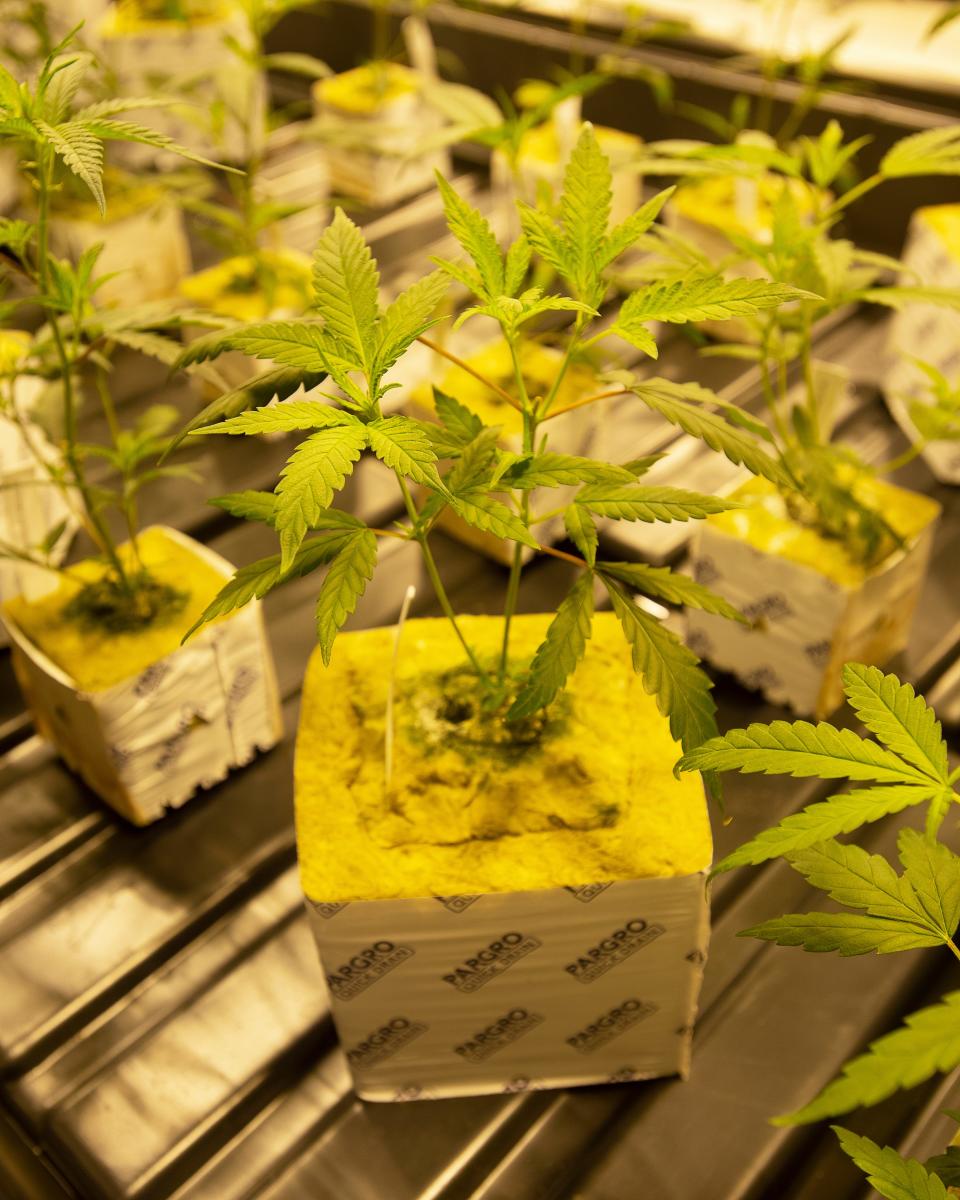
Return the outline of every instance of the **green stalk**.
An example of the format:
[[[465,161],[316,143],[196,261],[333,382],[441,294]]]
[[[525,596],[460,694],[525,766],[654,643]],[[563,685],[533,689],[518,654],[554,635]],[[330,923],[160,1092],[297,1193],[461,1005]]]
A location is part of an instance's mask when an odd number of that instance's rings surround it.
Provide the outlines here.
[[[885,177],[879,173],[875,173],[852,188],[841,197],[828,207],[824,215],[824,220],[829,219],[837,215],[844,209],[864,195],[875,188],[884,181]]]
[[[91,534],[108,561],[121,587],[129,593],[132,589],[109,532],[96,506],[77,453],[77,413],[73,389],[72,366],[65,347],[57,313],[51,311],[48,315],[59,362],[63,390],[65,440],[64,457],[71,474],[73,483],[80,495]],[[38,181],[39,187],[37,239],[38,253],[38,273],[41,295],[45,299],[49,292],[49,203],[51,183],[49,150],[43,146],[38,156]]]
[[[523,545],[515,543],[504,607],[504,628],[498,674],[500,685],[504,684],[509,658],[509,647],[512,619],[516,609],[523,564]],[[536,416],[532,411],[514,338],[504,330],[504,336],[509,346],[516,384],[523,412],[523,454],[533,454],[537,424]],[[521,501],[521,518],[525,525],[529,525],[529,493],[524,490]]]
[[[436,565],[426,533],[420,528],[419,515],[403,475],[400,471],[395,471],[408,514],[413,525],[413,536],[420,546],[428,575],[441,608],[451,625],[479,679],[487,687],[493,687],[492,681],[464,636]]]

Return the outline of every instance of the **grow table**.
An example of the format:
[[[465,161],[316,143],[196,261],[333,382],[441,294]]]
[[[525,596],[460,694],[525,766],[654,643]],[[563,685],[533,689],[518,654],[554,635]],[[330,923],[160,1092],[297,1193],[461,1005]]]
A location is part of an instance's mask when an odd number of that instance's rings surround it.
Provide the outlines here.
[[[826,1129],[775,1130],[765,1119],[808,1098],[875,1034],[957,981],[937,955],[853,959],[806,955],[735,937],[738,929],[808,901],[804,881],[778,864],[721,877],[714,891],[714,932],[690,1079],[405,1105],[368,1105],[356,1100],[321,997],[321,978],[295,874],[290,797],[292,742],[302,670],[314,639],[311,579],[293,582],[266,600],[288,732],[282,746],[150,829],[134,831],[103,809],[61,765],[5,698],[6,751],[0,766],[0,1196],[148,1200],[520,1200],[575,1196],[584,1200],[672,1200],[683,1196],[860,1199],[867,1190]],[[945,507],[933,569],[909,651],[896,668],[924,689],[943,677],[960,649],[956,602],[960,499],[916,466],[904,482],[935,493]],[[817,782],[733,777],[727,788],[734,824],[716,829],[718,855],[825,790]],[[957,1100],[949,1082],[897,1097],[851,1123],[872,1136],[927,1153],[945,1141],[950,1129],[936,1126],[937,1107]],[[269,551],[270,531],[242,526],[160,489],[147,519],[177,518],[222,554],[243,563]],[[408,580],[419,579],[415,547],[396,542],[354,621],[361,626],[392,620]],[[492,607],[502,588],[502,571],[452,542],[442,554],[454,603]],[[874,394],[863,388],[846,432],[874,458],[900,437]],[[204,472],[228,489],[243,469],[250,487],[275,469],[285,446],[256,444],[257,464],[241,463],[204,440]],[[722,679],[718,689],[723,726],[770,719],[776,712]],[[532,566],[523,595],[528,609],[547,604],[566,579],[567,566],[552,559]],[[876,327],[860,318],[834,332],[854,367],[872,356]],[[870,848],[890,851],[897,823],[874,826]]]

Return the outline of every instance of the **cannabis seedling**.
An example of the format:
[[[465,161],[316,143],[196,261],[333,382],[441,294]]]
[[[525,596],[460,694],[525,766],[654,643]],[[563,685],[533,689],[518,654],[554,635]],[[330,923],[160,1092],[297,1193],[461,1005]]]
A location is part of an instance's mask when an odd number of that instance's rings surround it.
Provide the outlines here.
[[[749,263],[762,277],[806,291],[794,304],[743,318],[749,334],[743,342],[715,346],[705,353],[732,355],[759,363],[768,421],[764,437],[790,480],[782,492],[789,513],[826,536],[841,540],[853,560],[869,568],[883,561],[902,540],[879,512],[858,500],[855,481],[869,469],[851,448],[833,441],[830,416],[823,412],[814,365],[813,332],[817,323],[847,307],[867,303],[895,309],[918,301],[960,309],[960,295],[956,289],[921,285],[886,285],[877,281],[882,272],[902,269],[897,260],[859,248],[850,240],[831,235],[846,208],[887,180],[925,175],[960,175],[960,127],[955,126],[912,135],[896,143],[882,159],[877,173],[848,188],[841,182],[867,139],[844,142],[842,128],[832,120],[818,138],[800,137],[789,152],[750,145],[698,148],[674,164],[681,174],[689,164],[708,165],[721,172],[738,171],[747,177],[774,171],[783,181],[772,208],[769,240],[726,231],[732,252],[723,265],[734,271]],[[660,276],[667,279],[687,270],[697,251],[673,238],[661,246]],[[791,391],[789,370],[797,362],[802,374],[801,400]],[[917,453],[916,447],[881,469],[889,472]]]
[[[587,126],[567,167],[558,220],[530,206],[520,206],[526,233],[503,254],[486,219],[440,179],[447,224],[469,261],[445,261],[383,309],[378,300],[378,268],[357,227],[339,210],[316,249],[314,264],[315,316],[250,326],[200,338],[182,357],[184,366],[235,350],[279,363],[286,387],[299,378],[326,375],[339,392],[249,410],[251,399],[242,389],[227,394],[199,415],[188,428],[196,434],[253,435],[275,430],[308,433],[287,462],[275,491],[234,493],[215,502],[237,516],[266,522],[279,532],[280,553],[241,569],[204,612],[204,622],[269,592],[284,580],[328,566],[317,597],[317,630],[324,661],[329,661],[336,635],[354,610],[376,567],[378,537],[396,537],[417,542],[439,603],[460,638],[485,706],[509,727],[541,711],[557,696],[582,655],[590,632],[595,582],[602,583],[619,617],[636,667],[684,746],[693,747],[715,731],[710,683],[691,652],[632,596],[632,591],[737,617],[732,607],[693,581],[668,569],[600,560],[595,517],[648,521],[700,519],[734,503],[674,488],[645,486],[641,481],[652,459],[613,464],[549,450],[550,421],[563,410],[554,401],[568,365],[585,348],[609,335],[597,319],[608,266],[650,228],[668,194],[658,196],[617,228],[609,229],[611,170]],[[496,325],[510,352],[516,378],[509,392],[490,382],[522,415],[523,447],[518,455],[498,446],[499,429],[489,427],[456,398],[435,391],[438,423],[382,414],[386,373],[434,323],[451,276],[471,290],[476,302],[459,320],[480,316]],[[483,661],[464,636],[435,564],[430,534],[445,507],[478,529],[513,544],[513,563],[506,589],[501,650],[494,661]],[[649,321],[694,319],[705,307],[754,311],[793,298],[794,289],[764,282],[727,281],[715,276],[690,281],[666,295],[658,287],[628,298],[614,327],[655,356]],[[516,608],[524,546],[565,558],[580,568],[531,663],[517,664],[510,655],[510,626]],[[779,478],[780,468],[745,429],[710,413],[711,394],[656,380],[633,385],[636,396],[738,461]],[[394,472],[408,521],[388,530],[374,530],[331,504],[363,451],[369,450]],[[524,326],[547,313],[567,321],[566,348],[549,394],[529,395],[517,350]],[[547,516],[538,503],[541,491],[568,485],[578,488],[563,517],[579,556],[539,545],[536,529]],[[524,285],[534,249],[549,260],[565,282],[569,295],[550,295]]]
[[[912,687],[870,665],[848,664],[842,672],[847,700],[875,740],[823,723],[773,721],[770,725],[753,724],[710,740],[681,759],[680,770],[759,772],[825,779],[848,779],[868,785],[816,802],[741,846],[716,866],[714,873],[780,858],[846,910],[783,915],[745,931],[743,935],[814,952],[835,952],[842,956],[944,947],[960,960],[956,931],[960,920],[960,858],[939,839],[945,816],[960,799],[955,787],[960,769],[951,770],[939,720]],[[960,1066],[960,991],[905,1018],[903,1026],[874,1042],[865,1053],[845,1064],[840,1077],[800,1110],[777,1119],[784,1124],[810,1122],[843,1114]],[[866,1171],[874,1188],[890,1199],[945,1200],[944,1180],[956,1183],[960,1154],[955,1149],[923,1166],[836,1126],[844,1150]],[[837,839],[872,822],[910,808],[925,810],[924,831],[904,827],[898,837],[899,871],[884,857]]]
[[[185,319],[197,320],[196,314],[175,314],[158,304],[124,310],[96,310],[92,301],[101,282],[95,274],[100,246],[89,249],[74,263],[55,257],[50,248],[50,205],[65,170],[80,179],[104,213],[104,142],[139,142],[215,166],[149,128],[118,118],[127,111],[151,106],[152,100],[114,99],[81,106],[75,100],[91,69],[90,57],[65,53],[70,36],[45,60],[34,84],[20,83],[0,66],[0,142],[15,146],[36,199],[37,221],[0,219],[1,271],[21,303],[38,306],[46,318],[24,357],[4,371],[8,381],[27,374],[58,381],[62,396],[62,461],[51,463],[39,452],[37,456],[52,485],[61,488],[107,564],[106,576],[76,597],[77,613],[119,627],[148,623],[172,597],[156,586],[137,561],[136,542],[131,540],[131,562],[124,562],[105,515],[110,507],[120,508],[132,540],[136,530],[137,494],[147,482],[183,470],[153,465],[177,414],[162,405],[149,411],[133,431],[123,432],[118,423],[107,380],[110,351],[121,345],[171,364],[177,352],[174,338]],[[89,445],[80,441],[78,423],[81,376],[91,368],[111,434],[112,445]],[[88,463],[94,456],[105,460],[121,479],[117,490],[89,478]],[[2,553],[51,568],[50,545],[38,548],[6,547]],[[15,405],[5,414],[22,424]]]

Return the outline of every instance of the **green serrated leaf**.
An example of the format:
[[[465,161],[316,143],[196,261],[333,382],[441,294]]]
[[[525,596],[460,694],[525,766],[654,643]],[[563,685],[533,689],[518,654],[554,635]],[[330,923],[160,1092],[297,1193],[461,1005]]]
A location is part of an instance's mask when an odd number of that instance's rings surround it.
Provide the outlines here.
[[[742,623],[747,622],[740,612],[726,600],[686,575],[679,574],[666,567],[654,567],[646,564],[623,562],[599,562],[597,566],[598,571],[614,578],[649,596],[664,600],[671,603],[699,609]]]
[[[628,485],[600,485],[585,487],[577,494],[576,503],[600,516],[630,521],[663,522],[697,520],[739,506],[735,503],[669,486],[648,486],[632,483]]]
[[[552,218],[546,213],[522,201],[517,206],[522,228],[531,248],[549,266],[560,275],[564,275],[566,271],[566,248],[563,233]]]
[[[331,334],[351,350],[369,371],[373,363],[378,343],[377,325],[379,313],[379,276],[376,264],[360,230],[338,206],[333,220],[321,236],[314,253],[313,276],[315,306]]]
[[[791,487],[792,480],[784,467],[764,451],[749,431],[732,424],[722,416],[699,407],[683,398],[683,388],[668,380],[652,379],[633,385],[630,389],[641,401],[687,433],[699,439],[712,449],[724,454],[734,464],[743,465],[754,474],[761,476],[782,487]]]
[[[877,918],[856,913],[811,912],[803,914],[788,914],[768,921],[744,931],[740,936],[753,937],[787,947],[802,947],[806,952],[818,953],[837,952],[842,958],[871,953],[887,954],[942,945],[941,939],[911,922]]]
[[[928,802],[933,797],[933,788],[924,784],[894,784],[873,788],[866,788],[836,795],[790,815],[777,825],[764,831],[734,851],[713,868],[713,873],[717,874],[744,865],[756,865],[775,857],[792,853],[841,834],[849,833],[863,825],[912,806]]]
[[[581,483],[594,484],[633,484],[634,476],[624,468],[577,456],[545,452],[520,458],[502,474],[503,482],[514,488],[528,490],[539,487],[557,487]]]
[[[560,203],[560,213],[565,235],[565,274],[577,296],[591,296],[596,288],[601,268],[601,255],[606,238],[612,202],[612,176],[609,162],[601,150],[592,126],[585,123],[566,167]]]
[[[437,415],[446,430],[458,444],[465,445],[482,433],[484,427],[481,418],[453,397],[433,386],[434,405]]]
[[[634,245],[650,229],[667,200],[672,196],[676,188],[672,186],[660,192],[613,229],[605,241],[599,257],[599,267],[606,268],[621,254]]]
[[[590,572],[583,572],[562,602],[549,626],[544,640],[536,651],[527,678],[507,714],[507,721],[515,721],[531,716],[551,703],[562,689],[585,652],[586,643],[590,636],[593,611],[593,580]]]
[[[539,545],[520,518],[504,504],[480,490],[472,491],[467,490],[456,494],[449,498],[448,502],[455,513],[468,524],[482,531],[491,533],[502,539],[519,543],[536,549]]]
[[[634,669],[642,678],[645,690],[656,697],[659,711],[668,718],[672,735],[688,753],[712,737],[716,729],[715,714],[716,706],[710,693],[713,685],[708,676],[699,668],[697,657],[655,618],[638,607],[621,584],[606,577],[604,582],[631,650]]]
[[[861,847],[829,839],[790,855],[790,864],[814,886],[826,892],[830,897],[846,907],[863,909],[871,916],[911,923],[916,926],[944,939],[943,930],[937,927],[923,906],[907,876],[900,876],[882,855],[868,853]]]
[[[531,258],[531,246],[525,235],[521,235],[509,248],[506,256],[504,274],[504,291],[507,296],[514,296],[521,287],[529,270]]]
[[[946,1187],[938,1177],[930,1173],[916,1160],[903,1158],[891,1147],[881,1148],[868,1138],[857,1135],[838,1126],[832,1126],[844,1151],[867,1176],[868,1181],[877,1192],[888,1200],[947,1200]]]
[[[362,529],[349,536],[333,561],[323,580],[318,596],[316,611],[316,622],[319,643],[324,664],[329,665],[336,636],[346,620],[353,612],[374,572],[377,558],[377,538],[370,530]]]
[[[898,852],[905,869],[905,877],[913,888],[921,905],[933,923],[944,932],[946,939],[952,939],[960,922],[960,858],[942,843],[924,836],[914,829],[903,829],[898,836]]]
[[[371,449],[386,465],[419,483],[438,488],[443,487],[436,469],[436,455],[426,425],[408,417],[396,415],[372,421],[366,428]]]
[[[281,555],[274,555],[240,568],[217,594],[182,640],[186,642],[196,630],[212,620],[243,607],[252,600],[262,598],[283,581],[305,575],[332,559],[340,550],[346,538],[352,536],[351,532],[341,533],[337,532],[322,538],[312,539],[300,546],[287,572],[281,569]]]
[[[566,508],[564,512],[564,524],[567,535],[583,556],[587,563],[591,566],[595,564],[598,545],[598,535],[595,523],[589,513],[580,506],[573,504]]]
[[[929,779],[925,774],[875,743],[860,737],[850,730],[838,729],[824,722],[814,725],[806,721],[790,722],[776,720],[767,725],[755,723],[744,729],[732,730],[700,747],[681,762],[680,770],[739,770],[744,773],[789,774],[795,777],[846,778],[888,783],[929,785]]]
[[[850,703],[865,726],[884,744],[934,780],[946,784],[949,774],[947,745],[942,737],[941,726],[935,714],[922,697],[918,697],[909,683],[902,683],[892,674],[885,675],[878,667],[848,662],[843,668],[842,675],[844,690]]]
[[[334,495],[342,486],[367,443],[366,428],[358,424],[332,427],[313,434],[296,449],[284,468],[277,489],[276,526],[280,535],[282,554],[282,570],[288,570],[306,533],[321,512],[328,508]]]
[[[106,205],[102,181],[104,162],[102,141],[91,132],[86,125],[69,122],[53,125],[38,119],[35,123],[36,128],[54,151],[74,174],[83,181],[92,194],[101,214],[105,213]]]
[[[871,1043],[867,1051],[845,1064],[840,1077],[832,1082],[812,1101],[798,1110],[777,1120],[782,1125],[807,1123],[842,1114],[858,1107],[875,1105],[899,1090],[915,1086],[939,1072],[949,1072],[960,1064],[960,991],[945,995],[938,1004],[925,1008],[906,1017],[902,1026]]]
[[[504,293],[504,264],[496,238],[486,218],[460,197],[438,171],[437,178],[449,229],[476,266],[483,288],[482,294],[488,299],[494,299]]]
[[[623,303],[615,328],[619,331],[640,323],[654,320],[672,323],[685,323],[691,321],[721,320],[736,316],[752,315],[792,300],[817,298],[811,294],[785,284],[753,279],[727,279],[722,276],[710,276],[664,282],[631,294]]]
[[[251,490],[228,494],[211,499],[208,503],[223,509],[237,518],[265,523],[272,526],[275,520],[277,498],[276,493]]]
[[[383,372],[399,360],[416,339],[438,322],[436,311],[448,291],[449,281],[445,272],[438,270],[421,279],[403,292],[387,307],[380,321],[379,342],[376,358],[377,372]]]
[[[271,432],[287,432],[301,430],[327,428],[335,426],[361,426],[356,417],[329,404],[307,400],[288,400],[255,409],[223,421],[193,431],[193,436],[213,434],[242,435],[259,435]]]
[[[898,178],[921,175],[960,175],[960,126],[952,125],[923,131],[906,137],[897,142],[883,158],[880,165],[880,174],[887,178]]]

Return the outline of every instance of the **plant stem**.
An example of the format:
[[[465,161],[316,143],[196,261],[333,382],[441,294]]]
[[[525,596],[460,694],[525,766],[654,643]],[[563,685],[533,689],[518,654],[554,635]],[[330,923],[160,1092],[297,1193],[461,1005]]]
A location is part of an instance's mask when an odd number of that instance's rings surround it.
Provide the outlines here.
[[[504,684],[509,658],[509,645],[512,619],[516,608],[523,565],[523,545],[518,542],[514,546],[504,610],[504,628],[498,674],[500,685]],[[515,379],[523,414],[523,454],[532,454],[534,450],[537,421],[531,407],[515,341],[504,329],[504,336],[510,350]],[[521,521],[529,528],[529,492],[524,490],[521,501]]]
[[[960,961],[960,951],[952,939],[948,939],[946,944],[956,958]]]
[[[79,493],[87,519],[87,526],[100,550],[105,556],[121,587],[130,592],[129,582],[111,537],[96,506],[77,453],[77,415],[73,388],[72,365],[66,350],[56,311],[49,309],[48,318],[59,362],[63,394],[65,439],[64,458],[70,472],[73,484]],[[38,182],[39,188],[37,237],[38,257],[38,276],[42,302],[47,300],[49,288],[49,203],[51,184],[50,153],[44,146],[38,158]]]
[[[426,533],[421,530],[419,524],[419,515],[405,480],[400,472],[395,471],[407,511],[413,525],[414,538],[420,545],[426,569],[438,601],[444,614],[448,619],[470,662],[482,683],[489,687],[493,687],[492,681],[464,636],[438,571]]]
[[[632,394],[629,389],[619,388],[583,398],[549,412],[542,417],[543,421],[551,420],[565,413],[603,400]]]
[[[827,220],[837,215],[844,209],[883,182],[885,177],[879,173],[875,173],[852,188],[826,209],[823,219]]]
[[[417,340],[436,353],[450,361],[493,391],[515,409],[522,412],[522,408],[513,396],[499,385],[485,376],[460,357],[446,349],[438,343],[424,336],[419,336]]]

